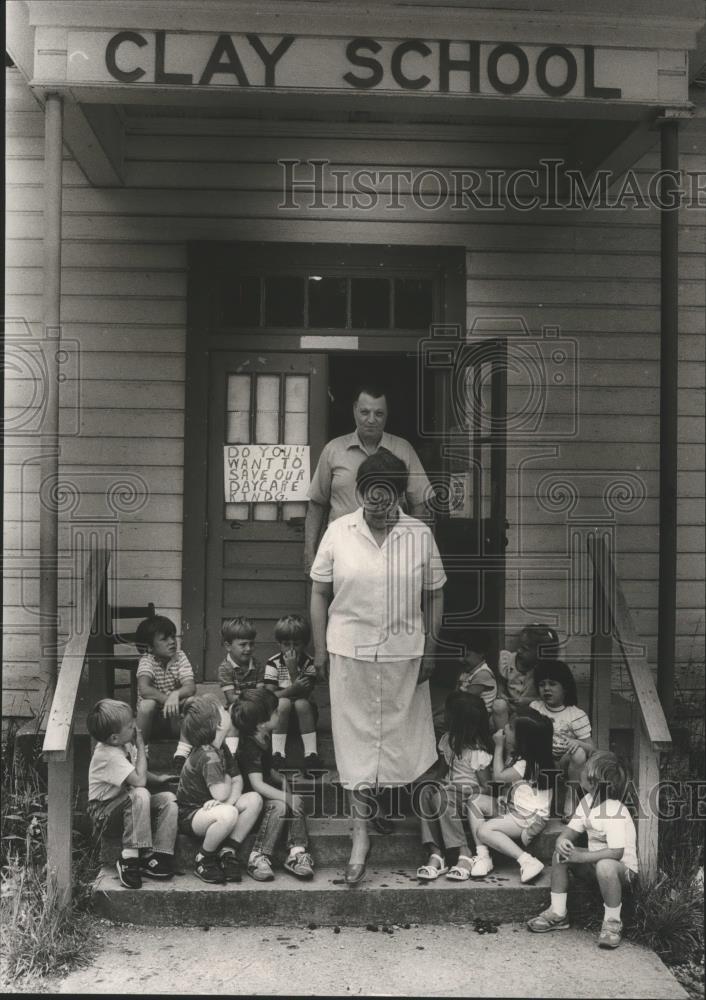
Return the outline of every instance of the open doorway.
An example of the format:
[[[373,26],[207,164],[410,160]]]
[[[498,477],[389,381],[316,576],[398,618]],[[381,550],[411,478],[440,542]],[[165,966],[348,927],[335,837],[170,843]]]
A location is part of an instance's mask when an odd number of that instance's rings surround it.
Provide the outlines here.
[[[394,353],[373,353],[333,354],[329,356],[328,392],[329,396],[328,439],[350,433],[354,428],[352,410],[356,389],[362,382],[373,381],[385,388],[389,412],[386,431],[405,439],[412,444],[431,479],[439,472],[438,444],[423,436],[420,428],[431,426],[434,418],[433,409],[434,401],[431,393],[426,393],[421,404],[418,393],[418,352]],[[425,413],[420,413],[420,405],[425,406]]]

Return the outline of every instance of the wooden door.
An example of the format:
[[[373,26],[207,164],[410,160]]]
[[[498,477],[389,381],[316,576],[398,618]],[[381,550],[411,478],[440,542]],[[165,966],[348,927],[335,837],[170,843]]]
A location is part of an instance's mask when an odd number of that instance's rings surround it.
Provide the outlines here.
[[[222,648],[221,627],[224,619],[242,615],[252,619],[258,631],[256,656],[262,660],[276,650],[272,634],[274,623],[284,613],[307,614],[307,583],[303,568],[303,529],[306,501],[227,503],[224,484],[224,444],[288,444],[309,445],[312,473],[326,438],[326,356],[322,354],[215,351],[211,354],[209,380],[208,474],[205,638],[204,663],[205,679],[214,679]]]
[[[442,461],[446,488],[446,504],[437,523],[436,536],[448,577],[445,593],[444,635],[448,643],[492,654],[504,638],[506,517],[506,445],[507,377],[506,344],[504,340],[491,339],[460,342],[435,339],[430,345],[439,368],[436,385],[440,424],[443,429]]]

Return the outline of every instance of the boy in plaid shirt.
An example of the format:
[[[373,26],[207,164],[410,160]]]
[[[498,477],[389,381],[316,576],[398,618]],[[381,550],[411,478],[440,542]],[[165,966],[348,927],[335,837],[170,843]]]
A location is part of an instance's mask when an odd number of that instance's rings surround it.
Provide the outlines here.
[[[317,750],[316,724],[318,716],[318,708],[312,697],[317,676],[313,660],[306,650],[311,634],[309,624],[300,615],[287,615],[280,618],[275,627],[274,634],[281,651],[265,663],[264,684],[278,696],[279,718],[272,734],[273,767],[281,769],[284,765],[286,741],[293,708],[296,714],[304,749],[306,771],[317,771],[322,769]]]
[[[225,698],[228,709],[238,702],[242,692],[262,686],[262,670],[253,655],[253,651],[257,632],[252,622],[244,617],[237,617],[222,623],[222,634],[226,655],[218,668],[218,679]],[[224,741],[231,752],[236,753],[238,745],[238,734],[234,725]]]
[[[177,649],[175,623],[163,616],[157,616],[143,620],[136,630],[136,644],[142,652],[137,671],[138,698],[136,727],[142,732],[145,745],[149,742],[155,723],[170,736],[178,737],[184,710],[195,696],[196,688],[192,667],[185,654]],[[180,741],[175,757],[175,765],[178,769],[191,748]]]

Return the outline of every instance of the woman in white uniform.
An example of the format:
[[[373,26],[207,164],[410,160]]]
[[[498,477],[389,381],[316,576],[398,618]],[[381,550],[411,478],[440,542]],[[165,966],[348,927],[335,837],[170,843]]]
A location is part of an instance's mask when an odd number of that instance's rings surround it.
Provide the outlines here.
[[[345,881],[353,886],[362,880],[370,844],[365,811],[370,809],[370,790],[408,784],[425,772],[437,760],[428,680],[433,670],[433,658],[441,624],[445,575],[432,533],[424,523],[401,512],[398,501],[406,490],[408,474],[404,462],[382,447],[359,466],[356,479],[361,508],[332,522],[324,535],[312,567],[311,619],[315,650],[315,662],[320,678],[330,674],[332,727],[337,768],[342,785],[349,790],[353,822],[352,845]]]

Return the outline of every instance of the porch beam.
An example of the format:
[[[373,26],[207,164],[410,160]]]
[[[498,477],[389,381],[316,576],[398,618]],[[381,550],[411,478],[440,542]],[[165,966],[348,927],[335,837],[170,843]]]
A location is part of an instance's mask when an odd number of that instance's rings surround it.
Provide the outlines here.
[[[677,548],[678,394],[678,348],[679,210],[662,207],[660,211],[661,257],[660,266],[661,279],[660,392],[660,484],[659,517],[660,530],[659,547],[657,689],[665,715],[671,717],[674,704],[674,669],[676,622]],[[661,120],[661,170],[673,172],[673,176],[666,176],[662,188],[662,203],[668,205],[670,193],[675,192],[675,204],[679,205],[677,172],[679,168],[678,120],[668,117]]]

